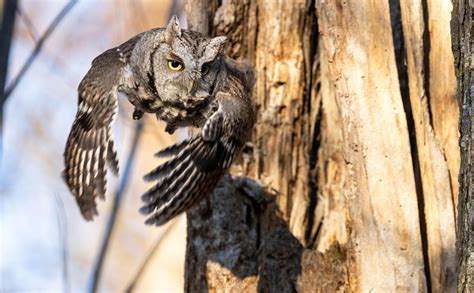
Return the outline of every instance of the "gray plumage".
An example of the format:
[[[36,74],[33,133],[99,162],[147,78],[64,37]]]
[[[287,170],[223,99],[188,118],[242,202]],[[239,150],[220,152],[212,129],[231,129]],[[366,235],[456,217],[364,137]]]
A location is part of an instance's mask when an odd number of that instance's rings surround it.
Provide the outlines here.
[[[117,93],[123,93],[134,106],[133,119],[139,119],[146,113],[152,113],[167,124],[166,131],[172,133],[179,127],[193,126],[201,128],[200,132],[182,142],[160,151],[157,156],[170,158],[144,177],[148,180],[157,180],[157,184],[142,196],[145,205],[140,211],[150,216],[145,223],[162,225],[178,214],[186,210],[213,190],[220,179],[242,148],[255,122],[255,115],[249,93],[254,83],[254,72],[250,65],[230,59],[224,53],[225,37],[210,38],[196,32],[180,29],[177,18],[173,17],[167,27],[155,29],[137,35],[118,47],[108,50],[93,60],[91,68],[79,85],[78,111],[66,144],[64,179],[75,198],[85,219],[90,221],[97,213],[96,198],[105,199],[107,164],[117,175],[118,164],[110,129],[118,110]]]

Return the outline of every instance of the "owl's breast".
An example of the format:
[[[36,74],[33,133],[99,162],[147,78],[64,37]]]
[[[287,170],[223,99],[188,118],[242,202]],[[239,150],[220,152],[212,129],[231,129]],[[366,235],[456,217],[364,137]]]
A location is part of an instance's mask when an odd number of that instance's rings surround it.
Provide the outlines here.
[[[130,102],[138,109],[144,112],[151,113],[155,113],[157,119],[165,122],[173,128],[186,127],[192,126],[197,127],[201,127],[210,116],[217,108],[215,104],[215,100],[212,96],[206,95],[190,95],[182,96],[175,94],[171,97],[167,95],[163,97],[158,96],[139,84],[134,86],[123,86],[118,89],[119,93],[125,94]]]
[[[126,96],[129,101],[137,108],[144,112],[151,113],[156,113],[159,109],[163,107],[163,103],[160,98],[153,93],[149,91],[145,88],[137,85],[133,87],[129,87],[121,86],[118,89],[118,93]]]
[[[204,115],[205,111],[203,112],[204,109],[185,109],[177,107],[168,106],[162,107],[157,111],[156,110],[156,115],[157,119],[162,120],[177,127],[186,127],[190,126],[201,127],[204,123],[206,119],[206,115]]]

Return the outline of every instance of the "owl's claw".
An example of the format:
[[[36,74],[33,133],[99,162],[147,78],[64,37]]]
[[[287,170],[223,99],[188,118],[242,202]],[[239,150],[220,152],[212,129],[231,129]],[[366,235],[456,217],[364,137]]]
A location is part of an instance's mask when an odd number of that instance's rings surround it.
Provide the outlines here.
[[[132,117],[134,120],[138,120],[142,118],[144,114],[145,113],[141,110],[137,108],[135,108],[133,114],[132,113]]]
[[[169,122],[166,126],[165,131],[169,133],[169,134],[173,134],[177,128],[175,124],[171,124]]]

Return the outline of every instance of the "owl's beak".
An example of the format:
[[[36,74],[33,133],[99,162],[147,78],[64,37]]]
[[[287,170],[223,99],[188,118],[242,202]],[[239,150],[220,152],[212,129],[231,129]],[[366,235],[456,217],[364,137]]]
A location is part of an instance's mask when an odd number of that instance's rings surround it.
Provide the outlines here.
[[[196,91],[193,95],[194,98],[195,96],[195,99],[200,100],[204,100],[208,98],[210,97],[208,96],[210,96],[208,92],[201,90]]]
[[[199,85],[199,80],[194,78],[192,80],[192,84],[191,88],[189,92],[189,95],[194,96],[198,89]]]

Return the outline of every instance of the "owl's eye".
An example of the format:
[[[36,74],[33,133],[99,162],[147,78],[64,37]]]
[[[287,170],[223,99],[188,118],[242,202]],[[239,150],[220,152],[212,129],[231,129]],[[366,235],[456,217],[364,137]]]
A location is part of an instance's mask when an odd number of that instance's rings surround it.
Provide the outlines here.
[[[174,71],[182,71],[184,68],[184,64],[182,62],[174,60],[168,60],[168,62],[167,63],[169,68]]]
[[[201,73],[202,75],[206,75],[209,71],[210,69],[210,65],[207,63],[206,63],[202,65],[201,69]]]

